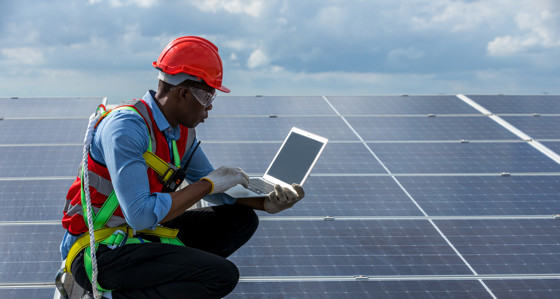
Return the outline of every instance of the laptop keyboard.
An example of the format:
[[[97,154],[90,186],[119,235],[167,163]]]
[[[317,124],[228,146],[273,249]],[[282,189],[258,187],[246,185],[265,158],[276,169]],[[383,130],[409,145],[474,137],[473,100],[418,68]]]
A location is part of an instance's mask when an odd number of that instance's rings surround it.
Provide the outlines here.
[[[274,185],[260,178],[250,178],[249,183],[248,189],[258,194],[267,194],[273,191],[274,189]]]

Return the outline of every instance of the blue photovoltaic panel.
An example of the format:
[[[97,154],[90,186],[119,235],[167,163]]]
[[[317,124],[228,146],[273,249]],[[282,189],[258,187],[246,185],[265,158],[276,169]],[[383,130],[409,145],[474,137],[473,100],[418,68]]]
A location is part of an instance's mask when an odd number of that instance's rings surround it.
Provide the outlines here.
[[[446,96],[327,96],[327,98],[340,114],[345,115],[402,115],[419,114],[423,115],[432,114],[481,114],[479,112],[465,103],[455,96],[448,95]]]
[[[200,146],[215,168],[225,165],[229,165],[242,168],[247,173],[263,174],[274,157],[282,142],[272,143],[205,143],[204,140]]]
[[[6,119],[0,121],[0,144],[25,144],[32,143],[36,144],[47,143],[68,143],[83,144],[84,133],[88,123],[88,119],[36,119],[24,120],[20,119],[14,120]]]
[[[43,225],[35,224],[33,225],[0,225],[0,252],[3,257],[0,261],[0,283],[43,282],[52,282],[56,273],[61,268],[61,262],[59,246],[63,233],[60,225]]]
[[[542,142],[542,144],[549,148],[551,150],[560,155],[560,142]]]
[[[62,211],[66,200],[65,200],[68,189],[73,182],[73,179],[53,180],[44,179],[42,180],[22,179],[20,180],[10,180],[4,181],[0,180],[0,197],[2,204],[2,209],[0,209],[0,221],[24,221],[53,220],[60,220]]]
[[[487,117],[446,117],[442,116],[438,117],[375,117],[371,116],[355,117],[350,116],[346,118],[350,124],[358,133],[361,137],[367,141],[413,141],[446,140],[502,140],[506,139],[513,140],[519,138],[502,127],[492,120]]]
[[[234,165],[243,169],[248,173],[263,174],[273,159],[282,144],[280,143],[206,143],[201,144],[205,153],[216,168],[223,165]],[[345,144],[329,143],[315,165],[311,173],[387,173],[368,150],[361,143]]]
[[[200,140],[235,141],[283,141],[292,127],[297,127],[325,137],[332,141],[359,141],[356,136],[340,117],[308,117],[310,118],[284,117],[273,118],[265,117],[247,117],[243,118],[235,117],[211,117],[204,123],[197,127],[197,134]]]
[[[0,289],[0,298],[52,298],[55,291],[54,285],[53,287],[49,288],[11,288]]]
[[[436,224],[478,274],[545,274],[560,273],[560,231],[557,219],[549,219],[497,220],[447,220],[435,221]]]
[[[47,117],[51,118],[60,117],[84,117],[88,118],[103,101],[103,97],[85,97],[83,98],[0,98],[0,117],[9,118],[14,118],[21,117],[25,118],[36,117]]]
[[[225,115],[261,116],[276,115],[294,115],[303,116],[326,115],[337,115],[334,111],[321,96],[265,96],[261,97],[249,96],[218,96],[213,105],[213,109],[208,113],[212,116]]]
[[[515,176],[503,177],[499,176],[493,177],[486,176],[482,177],[472,176],[412,176],[408,177],[402,176],[397,179],[407,191],[429,216],[490,215],[551,215],[560,212],[560,176]]]
[[[552,117],[554,116],[542,116],[538,117],[530,116],[500,116],[505,120],[534,139],[560,139],[560,116]]]
[[[485,283],[492,291],[497,298],[556,298],[560,292],[560,279],[530,279],[524,280],[517,279],[513,280],[486,280]]]
[[[376,143],[367,144],[392,173],[488,173],[517,172],[521,173],[528,172],[560,172],[560,165],[536,150],[527,143],[517,143],[396,143],[392,144]]]
[[[391,177],[371,176],[367,177],[355,176],[336,176],[332,177],[310,176],[304,185],[306,194],[303,200],[298,203],[297,208],[290,209],[276,215],[279,216],[316,216],[320,217],[325,216],[421,216],[422,214],[412,201]],[[267,216],[266,212],[258,212],[262,216]]]
[[[339,143],[329,142],[326,146],[324,150],[311,173],[343,174],[375,174],[386,173],[386,171],[366,147],[361,143]]]
[[[484,281],[497,298],[550,298],[558,293],[560,262],[558,221],[551,216],[559,213],[560,165],[506,130],[455,96],[273,97],[220,97],[210,112],[210,118],[196,130],[203,147],[214,166],[228,165],[241,167],[250,174],[263,174],[290,128],[294,126],[328,137],[330,141],[305,185],[306,197],[291,209],[272,215],[259,211],[260,226],[253,238],[230,258],[241,270],[241,282],[228,298],[392,298],[457,297],[490,298],[491,294],[466,265],[466,260],[479,275],[491,274],[505,277]],[[0,166],[0,256],[9,258],[0,259],[0,297],[44,298],[52,296],[54,276],[61,264],[58,248],[63,231],[58,223],[68,188],[76,175],[82,152],[83,131],[88,117],[101,101],[101,97],[85,99],[0,99]],[[557,108],[558,96],[503,97],[478,98],[478,103],[494,113],[524,114],[528,116],[501,115],[504,119],[560,154],[557,117],[545,114],[560,113]],[[555,279],[517,279],[516,275],[551,274]],[[345,281],[356,275],[375,277],[365,281]],[[370,148],[392,173],[401,175],[389,176]],[[273,279],[286,276],[302,280],[290,282]],[[446,275],[464,275],[464,279],[445,280]],[[333,216],[335,221],[321,221],[322,216]],[[328,277],[344,277],[343,281],[328,281]],[[354,130],[366,141],[367,147],[358,139]],[[502,172],[512,172],[510,177],[497,176]],[[423,219],[423,210],[427,215],[441,218]],[[413,275],[400,282],[399,275]],[[45,284],[46,288],[37,288],[33,283]],[[25,288],[8,288],[11,283]],[[530,215],[546,219],[527,219]],[[459,143],[462,138],[472,142]],[[533,118],[532,113],[544,114]],[[319,281],[308,281],[309,276]]]
[[[70,146],[0,146],[0,164],[1,166],[0,177],[18,177],[27,178],[40,177],[67,176],[74,177],[77,175],[77,171],[82,155],[82,145]]]
[[[310,299],[322,298],[333,299],[355,299],[386,298],[492,298],[484,288],[481,283],[475,280],[465,281],[446,281],[441,281],[344,281],[314,282],[310,281],[302,282],[254,282],[248,283],[241,281],[232,294],[228,295],[228,299],[240,298],[247,299],[274,298],[287,298]]]
[[[472,274],[465,265],[428,221],[423,220],[415,221],[381,220],[383,221],[283,221],[279,222],[261,221],[259,229],[248,243],[229,258],[238,266],[242,276],[310,276],[373,275],[429,275]]]
[[[541,114],[556,114],[560,113],[560,96],[556,95],[502,95],[498,96],[492,95],[467,95],[467,97],[471,99],[491,112],[495,114],[503,113],[526,114],[538,113]]]

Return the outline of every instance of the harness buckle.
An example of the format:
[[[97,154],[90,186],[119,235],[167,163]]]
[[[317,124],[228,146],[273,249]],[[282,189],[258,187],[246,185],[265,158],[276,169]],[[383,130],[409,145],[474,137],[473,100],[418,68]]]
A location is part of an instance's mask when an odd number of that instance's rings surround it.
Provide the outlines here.
[[[158,176],[159,180],[166,186],[167,186],[172,182],[173,182],[175,176],[178,170],[178,167],[174,166],[175,165],[168,164],[168,167],[163,174]]]
[[[119,229],[112,233],[111,240],[108,242],[113,244],[107,245],[108,248],[113,249],[114,249],[121,246],[126,244],[128,238],[128,234],[122,230]]]

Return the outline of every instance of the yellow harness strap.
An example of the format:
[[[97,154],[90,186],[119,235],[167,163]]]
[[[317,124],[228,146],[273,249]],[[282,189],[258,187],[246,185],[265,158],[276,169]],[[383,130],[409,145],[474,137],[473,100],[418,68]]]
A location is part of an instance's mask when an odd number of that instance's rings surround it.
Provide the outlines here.
[[[73,261],[80,252],[84,249],[89,246],[89,235],[86,233],[79,238],[73,245],[70,250],[66,259],[65,266],[65,270],[67,273],[71,273],[71,266]],[[124,225],[122,226],[114,227],[108,228],[108,227],[95,230],[94,237],[95,235],[95,243],[98,243],[111,236],[115,231],[120,230],[124,231],[128,233],[129,237],[133,237],[133,229],[128,226]],[[149,235],[157,236],[161,238],[168,238],[172,239],[176,238],[179,229],[174,229],[158,226],[153,230],[148,229],[137,232],[142,234]]]
[[[147,165],[157,173],[162,179],[165,182],[169,181],[174,175],[179,168],[175,166],[166,162],[162,159],[150,151],[146,151],[143,155]]]

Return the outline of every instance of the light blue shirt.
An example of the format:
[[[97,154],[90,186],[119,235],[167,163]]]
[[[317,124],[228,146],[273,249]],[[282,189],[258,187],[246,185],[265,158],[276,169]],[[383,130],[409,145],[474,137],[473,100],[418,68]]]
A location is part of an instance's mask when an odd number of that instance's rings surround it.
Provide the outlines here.
[[[141,155],[148,149],[149,141],[149,133],[143,118],[136,112],[128,110],[118,110],[109,114],[99,125],[94,133],[90,154],[92,158],[99,163],[107,166],[119,203],[128,224],[135,230],[154,229],[169,212],[171,205],[171,195],[167,193],[150,193],[146,162]],[[171,140],[178,140],[180,136],[180,126],[172,128],[154,100],[155,92],[149,90],[143,98],[150,108],[155,122],[166,138],[170,148]],[[205,176],[214,169],[200,146],[194,153],[186,174],[186,181],[194,182]],[[204,199],[214,204],[234,204],[237,200],[223,193],[219,194],[208,195]],[[62,259],[66,259],[69,249],[78,237],[66,232],[60,245]],[[194,146],[188,151],[187,156],[191,156]]]

